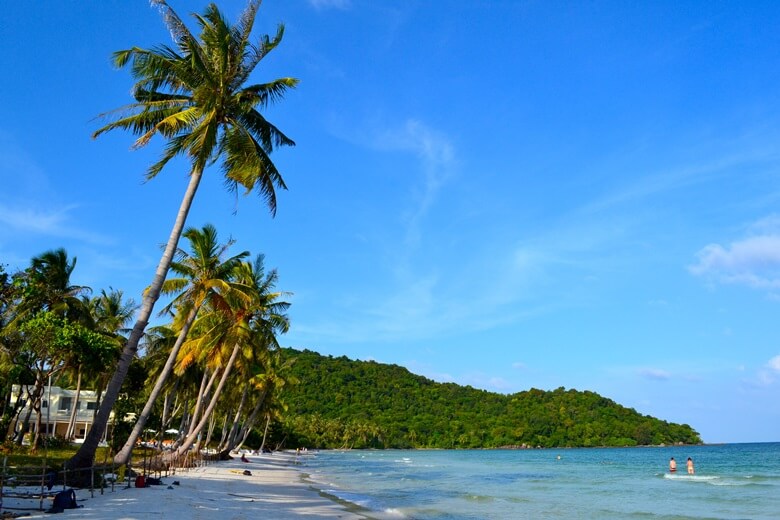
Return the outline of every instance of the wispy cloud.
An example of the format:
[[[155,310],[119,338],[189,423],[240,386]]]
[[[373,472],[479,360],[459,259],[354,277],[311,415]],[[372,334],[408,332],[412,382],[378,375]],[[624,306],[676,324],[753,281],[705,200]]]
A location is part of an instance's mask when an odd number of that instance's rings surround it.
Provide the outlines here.
[[[348,9],[351,5],[351,0],[309,0],[309,4],[316,9],[319,10],[333,9],[344,10]]]
[[[108,237],[80,228],[72,222],[71,214],[78,206],[67,206],[47,211],[28,207],[18,208],[0,204],[0,222],[3,226],[4,231],[0,231],[0,236],[9,236],[13,233],[23,233],[81,240],[93,244],[109,244],[113,241]]]
[[[780,374],[780,355],[778,355],[769,360],[766,367],[776,373]]]
[[[732,242],[728,245],[710,244],[702,248],[697,254],[697,262],[688,268],[692,274],[717,283],[742,285],[757,289],[774,291],[780,288],[780,220],[774,215],[756,223],[750,228],[749,233],[757,231],[761,233]]]
[[[455,162],[455,149],[447,137],[433,129],[421,121],[410,118],[400,129],[388,129],[376,136],[374,146],[380,149],[404,151],[413,153],[420,159],[420,171],[423,175],[422,182],[415,189],[413,205],[406,210],[404,217],[407,227],[407,245],[413,247],[419,244],[421,237],[421,222],[435,201],[440,189],[452,175]]]
[[[780,355],[776,355],[769,360],[752,374],[742,379],[742,383],[745,389],[752,390],[763,390],[774,385],[780,377]]]
[[[642,368],[638,370],[638,374],[642,377],[653,380],[668,380],[672,378],[672,374],[666,370],[654,368]]]

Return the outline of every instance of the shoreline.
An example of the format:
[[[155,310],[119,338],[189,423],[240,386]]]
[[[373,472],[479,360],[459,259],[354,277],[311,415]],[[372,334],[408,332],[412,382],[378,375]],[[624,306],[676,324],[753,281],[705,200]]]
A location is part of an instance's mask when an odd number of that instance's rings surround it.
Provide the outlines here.
[[[75,490],[79,509],[66,509],[63,514],[67,517],[95,520],[142,520],[153,517],[177,520],[274,518],[280,520],[304,517],[350,520],[372,520],[376,517],[367,509],[317,489],[303,466],[296,465],[296,454],[288,452],[277,452],[273,454],[247,455],[248,463],[237,459],[215,462],[207,466],[181,470],[162,478],[162,484],[143,488],[117,486],[114,491],[106,489],[102,495],[96,489],[94,499],[88,489]],[[52,518],[45,511],[53,504],[51,499],[44,500],[44,511],[36,510],[38,500],[4,498],[4,512],[14,513],[24,518]]]

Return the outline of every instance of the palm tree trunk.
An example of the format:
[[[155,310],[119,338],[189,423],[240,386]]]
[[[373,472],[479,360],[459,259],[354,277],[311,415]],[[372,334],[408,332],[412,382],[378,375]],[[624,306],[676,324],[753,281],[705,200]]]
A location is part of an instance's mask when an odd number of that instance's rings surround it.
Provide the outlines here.
[[[77,379],[77,385],[76,389],[75,402],[73,403],[65,438],[69,441],[73,439],[74,435],[75,425],[78,406],[79,402],[81,383],[82,374],[81,369],[81,365],[79,365]]]
[[[179,457],[185,454],[188,448],[192,446],[199,434],[207,422],[215,407],[219,397],[226,383],[231,370],[240,350],[240,345],[236,344],[226,365],[219,383],[206,410],[203,412],[203,416],[194,429],[187,437],[177,451],[175,455]]]
[[[106,429],[114,405],[119,396],[121,387],[137,351],[139,343],[153,311],[154,305],[159,298],[162,286],[172,261],[203,172],[202,168],[195,168],[191,171],[188,185],[181,203],[168,241],[158,266],[152,283],[145,292],[137,320],[123,349],[115,370],[109,383],[92,427],[78,451],[65,465],[69,469],[90,467],[93,463],[96,451]]]
[[[251,413],[244,423],[239,434],[237,436],[235,441],[228,446],[229,450],[239,449],[242,447],[255,424],[260,411],[264,403],[267,392],[264,390]],[[236,442],[239,438],[241,439],[240,443]]]
[[[271,417],[271,413],[267,413],[266,418],[266,423],[260,449],[261,454],[264,450],[267,437],[268,430],[270,425]]]
[[[204,444],[207,449],[211,440],[214,428],[216,424],[217,414],[212,414],[212,415]],[[223,426],[223,430],[227,421],[227,414],[224,419]]]
[[[208,370],[204,371],[204,375],[201,383],[201,387],[196,402],[194,410],[191,416],[189,429],[188,432],[188,436],[193,432],[200,418],[201,412],[211,388],[219,373],[219,369],[215,369],[209,378],[207,384],[204,384],[208,375]]]
[[[209,383],[206,388],[202,401],[200,413],[203,413],[202,407],[206,402],[209,398],[209,395],[214,382],[216,378],[220,373],[219,369],[215,369],[213,374],[209,381]],[[198,437],[196,442],[193,447],[194,451],[197,452],[201,449],[201,442],[203,438],[202,430],[201,433]],[[211,427],[210,425],[204,444],[207,448],[208,443],[211,433]],[[197,416],[195,416],[193,423],[191,426],[192,427],[197,425]],[[211,425],[213,425],[214,418],[212,413]],[[205,420],[205,415],[203,417]]]
[[[129,460],[133,449],[137,440],[143,431],[147,421],[153,410],[154,404],[171,372],[180,348],[187,336],[192,324],[197,316],[198,308],[193,308],[188,315],[186,320],[171,350],[164,366],[156,381],[155,385],[152,390],[142,411],[138,417],[134,426],[126,442],[114,458],[114,462],[119,465],[124,464]]]
[[[94,425],[95,419],[96,421],[97,412],[100,406],[105,381],[103,377],[98,377],[98,386],[96,392],[96,401],[95,408],[93,412],[92,422]]]
[[[175,393],[176,386],[178,386],[178,381],[175,381],[173,389],[165,393],[163,404],[163,408],[162,413],[161,422],[163,430],[167,429],[170,425],[171,417],[170,413],[172,404],[171,401]]]
[[[243,408],[245,404],[248,393],[248,386],[245,386],[242,392],[242,396],[231,427],[229,434],[227,438],[227,447],[233,444],[238,433],[241,415]]]
[[[181,436],[185,430],[188,426],[189,416],[189,409],[188,402],[185,402],[183,409],[182,417],[180,423],[179,428],[179,433],[174,443],[173,444],[173,448],[179,445],[181,440]]]
[[[220,452],[228,445],[228,440],[227,421],[230,413],[232,413],[232,408],[229,412],[225,414],[225,421],[224,419],[221,435],[216,451]]]

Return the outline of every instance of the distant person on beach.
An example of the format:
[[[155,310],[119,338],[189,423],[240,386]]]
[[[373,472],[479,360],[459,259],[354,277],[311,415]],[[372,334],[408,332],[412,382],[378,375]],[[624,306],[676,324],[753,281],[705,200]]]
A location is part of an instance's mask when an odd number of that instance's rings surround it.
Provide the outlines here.
[[[693,475],[694,473],[694,465],[691,457],[688,457],[687,462],[687,471],[689,475]]]
[[[677,470],[677,465],[675,460],[674,457],[671,457],[669,464],[669,470],[671,473],[675,473]]]
[[[242,453],[241,456],[240,460],[246,463],[250,461],[246,458],[246,457],[244,453]]]

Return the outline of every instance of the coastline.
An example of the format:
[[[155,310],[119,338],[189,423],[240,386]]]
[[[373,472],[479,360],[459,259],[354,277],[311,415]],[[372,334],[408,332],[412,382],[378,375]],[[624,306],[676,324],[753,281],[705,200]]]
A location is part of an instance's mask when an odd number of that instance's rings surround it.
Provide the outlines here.
[[[272,518],[280,520],[304,517],[350,520],[370,520],[369,512],[357,505],[319,491],[307,478],[305,467],[298,467],[295,453],[278,452],[273,454],[245,455],[249,462],[243,462],[238,458],[228,461],[215,462],[207,466],[180,470],[162,479],[162,484],[143,488],[117,486],[113,492],[109,488],[101,495],[98,489],[92,498],[89,490],[76,490],[79,509],[66,509],[63,514],[67,517],[95,520],[141,520],[151,517],[162,517],[175,520]],[[52,518],[46,512],[15,507],[37,507],[37,501],[6,499],[3,510],[19,514],[24,518]],[[44,508],[51,507],[51,499],[44,501]]]

